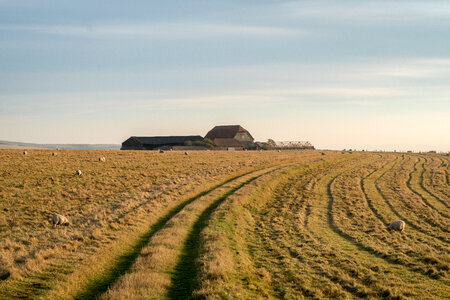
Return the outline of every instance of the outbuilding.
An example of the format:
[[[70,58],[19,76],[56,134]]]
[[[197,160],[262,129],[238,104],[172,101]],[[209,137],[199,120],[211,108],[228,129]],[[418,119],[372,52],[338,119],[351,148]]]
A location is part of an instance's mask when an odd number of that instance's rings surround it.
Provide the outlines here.
[[[216,126],[206,134],[205,138],[210,139],[214,143],[217,148],[222,149],[234,149],[238,150],[249,149],[256,149],[256,146],[254,142],[254,139],[248,131],[239,125],[223,125],[219,126]]]
[[[141,137],[133,136],[128,139],[122,143],[121,150],[143,150],[166,149],[170,149],[175,146],[184,146],[188,141],[192,142],[197,141],[203,141],[202,137],[198,135],[193,136],[161,136],[145,137]]]

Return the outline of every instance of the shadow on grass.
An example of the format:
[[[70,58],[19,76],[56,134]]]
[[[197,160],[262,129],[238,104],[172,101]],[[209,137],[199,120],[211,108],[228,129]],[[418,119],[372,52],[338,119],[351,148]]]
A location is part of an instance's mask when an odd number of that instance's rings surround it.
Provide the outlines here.
[[[267,173],[264,173],[248,180],[231,189],[220,197],[207,208],[206,208],[193,225],[184,244],[179,260],[175,267],[172,275],[171,284],[169,288],[168,295],[168,299],[186,299],[191,298],[195,285],[195,280],[197,276],[197,270],[195,264],[195,260],[198,256],[200,243],[200,232],[206,227],[211,215],[218,206],[233,193],[239,189]]]
[[[76,296],[74,299],[95,299],[107,290],[109,286],[113,284],[120,277],[129,270],[143,248],[149,241],[152,236],[165,226],[165,225],[169,220],[183,209],[183,208],[197,199],[230,182],[241,177],[258,170],[254,170],[249,172],[235,176],[188,199],[171,210],[164,216],[159,219],[154,225],[150,227],[150,230],[141,237],[131,248],[131,250],[118,257],[114,266],[107,271],[103,276],[92,279],[85,290]]]

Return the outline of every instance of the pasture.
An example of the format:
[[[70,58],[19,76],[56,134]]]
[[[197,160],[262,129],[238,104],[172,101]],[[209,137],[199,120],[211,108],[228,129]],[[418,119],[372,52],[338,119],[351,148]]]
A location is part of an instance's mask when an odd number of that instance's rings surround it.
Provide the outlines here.
[[[23,298],[48,299],[132,299],[161,298],[176,299],[199,298],[213,299],[304,298],[345,298],[441,299],[450,298],[449,277],[450,209],[449,156],[435,154],[417,154],[325,151],[325,156],[319,151],[194,151],[188,152],[126,151],[26,150],[0,150],[0,299]],[[67,216],[72,225],[52,228],[51,217],[55,212]],[[394,220],[405,220],[405,232],[390,232],[385,229]],[[82,171],[81,177],[75,174],[76,169]]]

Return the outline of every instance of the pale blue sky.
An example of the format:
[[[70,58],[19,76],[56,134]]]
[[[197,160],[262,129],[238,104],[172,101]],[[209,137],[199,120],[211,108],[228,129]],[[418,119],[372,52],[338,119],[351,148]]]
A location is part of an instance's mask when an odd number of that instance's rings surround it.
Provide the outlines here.
[[[204,134],[216,124],[240,124],[250,131],[257,140],[309,140],[319,148],[340,149],[344,148],[400,150],[450,150],[450,1],[166,1],[6,1],[0,0],[0,140],[46,143],[120,143],[131,135],[164,135]]]

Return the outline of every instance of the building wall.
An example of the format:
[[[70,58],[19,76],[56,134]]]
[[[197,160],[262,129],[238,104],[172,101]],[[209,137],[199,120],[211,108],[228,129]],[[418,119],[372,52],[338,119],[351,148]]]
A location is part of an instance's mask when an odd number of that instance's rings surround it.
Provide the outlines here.
[[[241,141],[252,142],[253,142],[254,139],[252,137],[248,132],[249,131],[239,131],[234,138],[237,140]]]
[[[240,131],[236,134],[235,139],[238,140],[242,144],[244,148],[249,149],[256,149],[256,145],[254,144],[254,140],[253,138],[248,131]]]

